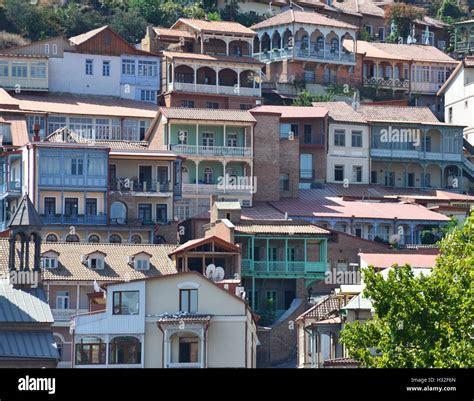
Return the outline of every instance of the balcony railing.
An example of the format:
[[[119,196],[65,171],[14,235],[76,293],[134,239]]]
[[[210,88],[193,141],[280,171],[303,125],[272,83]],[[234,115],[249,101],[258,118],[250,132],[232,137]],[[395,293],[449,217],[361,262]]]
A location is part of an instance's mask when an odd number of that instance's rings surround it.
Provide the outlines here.
[[[72,319],[70,318],[75,315],[87,313],[89,311],[86,309],[51,309],[52,314],[55,322],[68,322]]]
[[[15,181],[7,181],[9,182],[1,181],[0,184],[0,194],[2,194],[8,192],[14,194],[16,193],[19,194],[21,193],[21,183],[20,179]]]
[[[224,184],[182,184],[182,190],[183,194],[209,194],[209,195],[217,193],[221,194],[226,193],[240,195],[251,195],[254,191],[253,185],[242,185],[238,184],[234,185],[230,184],[226,185]]]
[[[238,86],[233,86],[213,85],[194,83],[175,82],[168,84],[168,91],[176,91],[214,94],[227,95],[253,96],[260,97],[261,95],[261,88],[253,88]]]
[[[203,146],[185,145],[177,144],[175,145],[171,145],[171,150],[178,154],[199,156],[226,157],[252,157],[252,148],[248,147],[236,147],[214,146]]]
[[[169,368],[201,368],[201,364],[198,362],[183,363],[179,363],[173,362],[175,363],[168,363],[167,366]]]
[[[408,90],[410,85],[410,81],[405,79],[404,80],[398,79],[386,78],[388,79],[382,78],[374,78],[376,77],[369,78],[365,77],[363,81],[364,86],[377,88],[400,89],[404,89]]]
[[[156,181],[143,181],[143,182],[124,179],[119,178],[115,181],[112,181],[109,185],[110,191],[129,192],[159,193],[168,193],[173,191],[173,184],[169,181],[164,183]]]
[[[469,50],[474,49],[474,40],[470,40],[472,41],[460,41],[456,42],[456,51],[465,51]]]
[[[446,161],[461,162],[463,158],[462,153],[450,153],[432,152],[428,152],[416,150],[404,149],[406,150],[398,149],[384,149],[372,148],[370,151],[371,157],[391,158],[408,159],[408,158],[412,159],[440,161]]]
[[[41,216],[43,224],[83,224],[85,225],[106,224],[107,220],[106,215],[69,215],[71,216],[63,215],[53,215],[43,214]]]
[[[163,225],[169,224],[171,220],[154,220],[150,219],[134,218],[128,218],[124,219],[120,218],[111,218],[110,220],[110,224],[113,225],[120,225],[135,226],[133,227],[140,226],[150,226],[158,224]]]
[[[326,270],[326,264],[322,262],[294,261],[253,261],[253,271],[252,268],[252,260],[242,260],[242,273],[252,274],[255,273],[266,273],[278,275],[279,274],[289,274],[293,273],[297,274],[312,273],[324,273]]]
[[[351,64],[355,64],[355,54],[342,51],[322,50],[303,48],[297,46],[294,50],[292,48],[284,49],[273,49],[270,51],[265,51],[253,54],[253,57],[262,61],[278,61],[284,59],[295,58],[319,61],[328,60],[336,62],[334,63]]]

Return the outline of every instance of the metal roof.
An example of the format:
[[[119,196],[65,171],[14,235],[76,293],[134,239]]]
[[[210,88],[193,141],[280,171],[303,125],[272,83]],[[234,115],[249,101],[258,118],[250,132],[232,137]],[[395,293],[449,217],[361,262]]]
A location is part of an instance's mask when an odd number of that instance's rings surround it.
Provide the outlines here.
[[[13,288],[14,287],[5,280],[0,280],[0,322],[52,323],[54,320],[44,292],[42,288],[31,289],[27,291]]]
[[[28,196],[29,195],[25,195],[17,208],[10,221],[8,227],[12,228],[19,227],[29,227],[36,226],[38,227],[42,225],[42,222],[40,217]]]
[[[43,359],[59,359],[59,355],[52,332],[18,331],[0,331],[0,358],[26,358],[30,359],[34,358]]]

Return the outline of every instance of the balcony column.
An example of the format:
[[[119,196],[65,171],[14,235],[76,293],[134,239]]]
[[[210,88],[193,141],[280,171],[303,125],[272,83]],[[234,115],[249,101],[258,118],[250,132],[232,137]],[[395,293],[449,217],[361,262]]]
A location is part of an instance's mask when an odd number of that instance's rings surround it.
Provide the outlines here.
[[[241,95],[240,90],[240,68],[237,68],[237,87],[238,91],[237,94]]]
[[[80,308],[80,286],[79,283],[76,287],[76,308],[74,308],[78,311]],[[69,305],[70,309],[74,309],[70,307],[72,306],[70,305]]]
[[[200,161],[199,160],[195,160],[194,162],[196,167],[195,166],[196,170],[195,169],[196,174],[195,181],[196,185],[195,192],[198,193],[199,191],[199,165]]]
[[[394,95],[395,91],[395,66],[396,68],[395,62],[392,62],[392,92]]]
[[[413,244],[414,244],[415,240],[415,225],[414,223],[410,223],[410,243]]]
[[[24,267],[25,271],[29,271],[30,270],[29,261],[29,256],[30,240],[30,236],[31,235],[27,234],[25,240],[25,265]]]
[[[269,259],[270,261],[269,254],[269,240],[267,237],[266,242],[266,272],[268,272],[270,271],[269,266]]]
[[[215,69],[216,73],[216,93],[219,94],[219,75],[220,67],[216,67]]]
[[[224,150],[227,145],[226,138],[227,140],[226,135],[227,137],[226,128],[226,124],[224,124],[223,127],[223,149],[224,147]]]
[[[407,167],[407,163],[405,162],[403,163],[404,171],[404,187],[407,187],[408,182],[407,177],[408,171]]]
[[[200,360],[200,367],[203,368],[205,367],[205,357],[204,359],[205,351],[205,330],[206,329],[202,328],[200,330],[200,341],[201,345]]]
[[[226,48],[226,55],[229,56],[229,38],[225,38]]]
[[[226,171],[227,161],[225,160],[222,161],[223,170],[224,188],[224,193],[226,193],[227,185],[228,184],[227,180],[227,176]]]
[[[194,91],[197,92],[197,67],[194,63],[192,66],[194,73],[193,79],[194,87]]]
[[[288,254],[289,250],[288,245],[288,239],[285,239],[285,272],[288,273]]]
[[[440,187],[443,188],[444,188],[444,175],[446,166],[442,165],[441,167],[440,165],[441,172],[440,183]]]
[[[168,366],[171,361],[170,345],[171,341],[170,342],[169,336],[168,329],[164,329],[164,333],[163,335],[164,339],[163,356],[163,368],[167,368],[170,366]],[[142,357],[143,359],[143,354]]]

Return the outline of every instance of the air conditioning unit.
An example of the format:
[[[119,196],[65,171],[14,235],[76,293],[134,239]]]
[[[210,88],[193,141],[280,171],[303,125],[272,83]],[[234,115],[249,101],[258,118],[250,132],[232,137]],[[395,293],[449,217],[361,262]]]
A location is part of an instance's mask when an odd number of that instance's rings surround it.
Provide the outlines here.
[[[81,255],[81,263],[86,264],[88,260],[88,256],[86,255]]]

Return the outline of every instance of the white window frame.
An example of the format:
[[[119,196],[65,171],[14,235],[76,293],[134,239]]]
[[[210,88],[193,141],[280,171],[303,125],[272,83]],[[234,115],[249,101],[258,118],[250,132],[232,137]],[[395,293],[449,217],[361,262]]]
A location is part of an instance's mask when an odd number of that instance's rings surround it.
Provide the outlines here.
[[[237,147],[237,145],[238,137],[236,133],[228,133],[227,136],[227,146],[230,147]]]
[[[109,60],[103,60],[102,67],[102,75],[106,77],[110,77],[111,69],[111,64]]]
[[[42,261],[42,265],[44,269],[54,269],[58,267],[58,259],[54,257],[43,257]]]
[[[93,76],[93,59],[86,59],[85,62],[85,75]]]
[[[202,146],[207,147],[215,147],[214,132],[203,132],[202,135]]]
[[[52,53],[53,55],[57,55],[58,51],[57,44],[53,44],[52,47]]]
[[[135,258],[134,263],[135,269],[138,271],[145,271],[149,270],[150,262],[148,258]]]
[[[56,309],[58,309],[65,310],[70,309],[70,296],[68,291],[60,291],[56,292]],[[60,294],[62,295],[57,295]]]
[[[89,257],[88,262],[88,266],[90,269],[97,270],[103,270],[104,268],[104,260],[103,258],[98,256],[93,256],[95,257]],[[95,260],[95,266],[94,268],[92,260]]]

